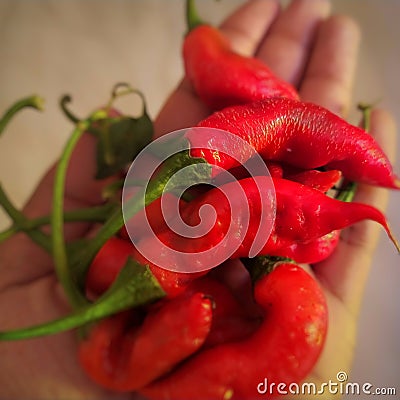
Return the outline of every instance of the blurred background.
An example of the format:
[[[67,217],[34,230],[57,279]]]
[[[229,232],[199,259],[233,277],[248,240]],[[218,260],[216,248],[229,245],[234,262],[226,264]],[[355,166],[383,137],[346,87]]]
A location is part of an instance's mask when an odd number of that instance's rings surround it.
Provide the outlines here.
[[[44,172],[56,159],[72,128],[57,106],[60,96],[67,93],[74,97],[71,107],[78,116],[85,116],[96,107],[107,102],[111,87],[117,82],[125,81],[144,92],[151,115],[155,116],[169,92],[174,88],[182,75],[180,48],[185,30],[183,0],[0,0],[0,113],[14,101],[35,92],[46,98],[46,109],[44,114],[28,110],[22,113],[13,121],[1,139],[0,150],[0,181],[17,205],[21,206]],[[399,258],[389,240],[382,234],[369,280],[360,322],[355,361],[349,380],[360,383],[369,382],[376,387],[397,387],[397,396],[400,396],[400,333],[399,292],[400,272]],[[397,73],[400,63],[399,24],[400,2],[396,0],[332,0],[333,12],[348,14],[358,21],[363,35],[354,91],[354,107],[350,116],[350,121],[357,124],[359,117],[355,107],[359,101],[374,102],[392,111],[400,125],[400,81]],[[198,0],[198,7],[205,20],[218,23],[243,1],[235,0],[224,1]],[[392,192],[387,215],[396,236],[400,239],[400,194]],[[138,99],[130,98],[124,111],[139,112],[140,104]],[[7,227],[8,219],[0,212],[0,229]],[[400,139],[396,151],[400,157]],[[360,396],[349,396],[345,399],[360,398]],[[395,170],[400,171],[398,161]]]

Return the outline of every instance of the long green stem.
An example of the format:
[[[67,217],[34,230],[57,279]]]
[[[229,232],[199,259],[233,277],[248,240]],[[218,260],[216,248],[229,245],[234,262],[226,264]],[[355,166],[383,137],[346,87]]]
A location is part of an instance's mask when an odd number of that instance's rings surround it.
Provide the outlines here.
[[[67,143],[59,161],[55,174],[53,197],[53,207],[51,217],[53,255],[57,276],[71,304],[75,308],[76,308],[88,303],[78,288],[73,279],[69,266],[66,247],[64,237],[64,197],[66,173],[68,165],[72,152],[83,133],[90,127],[90,120],[86,120],[78,123]]]
[[[0,331],[0,341],[5,340],[17,340],[48,335],[76,328],[126,309],[139,306],[156,300],[162,298],[165,294],[157,281],[153,276],[148,268],[128,259],[127,263],[120,273],[117,279],[109,291],[108,291],[94,303],[84,305],[67,316],[42,324],[15,330],[3,332]]]
[[[371,114],[373,106],[371,104],[363,103],[359,103],[358,105],[358,109],[361,111],[363,116],[362,121],[362,127],[366,132],[370,132],[370,128]]]
[[[17,230],[22,230],[25,225],[29,223],[29,220],[24,216],[25,215],[16,208],[8,197],[1,185],[0,186],[0,204],[11,219],[16,227]],[[51,253],[52,249],[50,238],[42,232],[38,230],[28,231],[27,233],[30,238],[37,244],[43,248],[48,252]],[[6,238],[11,235],[9,231],[8,236],[6,233]]]
[[[104,222],[115,208],[115,205],[111,203],[107,203],[104,205],[95,207],[83,208],[65,212],[63,217],[65,222]],[[0,233],[0,243],[10,237],[14,234],[20,232],[28,232],[50,224],[51,222],[51,215],[40,217],[33,219],[26,219],[24,223],[15,224]]]
[[[92,239],[84,249],[82,253],[77,253],[75,258],[72,261],[72,267],[77,281],[82,282],[84,277],[91,262],[97,253],[107,240],[118,232],[124,226],[124,218],[122,213],[122,209],[117,209],[99,230],[95,237]],[[144,204],[141,193],[130,200],[129,208],[131,217],[133,216],[147,205],[162,195],[165,186],[167,182],[163,183],[158,183],[149,189],[146,193],[146,198]]]
[[[44,99],[38,96],[34,95],[20,100],[13,104],[3,115],[0,120],[0,136],[12,118],[21,110],[25,108],[33,108],[37,110],[42,111],[43,109]]]
[[[186,17],[188,33],[194,29],[198,26],[204,24],[204,23],[199,16],[195,7],[194,0],[187,0],[186,3]]]
[[[81,120],[73,114],[69,109],[67,106],[67,104],[71,102],[72,99],[70,95],[64,95],[60,100],[59,104],[61,109],[64,113],[64,114],[69,120],[75,124],[76,124]]]
[[[18,232],[19,230],[17,226],[14,225],[10,227],[1,232],[0,233],[0,243],[8,239]]]

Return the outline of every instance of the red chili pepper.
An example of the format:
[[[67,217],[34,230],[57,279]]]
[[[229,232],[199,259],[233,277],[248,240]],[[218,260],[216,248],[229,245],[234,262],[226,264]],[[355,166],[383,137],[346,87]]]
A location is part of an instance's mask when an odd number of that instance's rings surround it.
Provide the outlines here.
[[[229,42],[220,31],[208,25],[199,25],[186,36],[183,47],[183,56],[186,75],[193,86],[196,93],[205,104],[213,110],[217,110],[232,105],[241,104],[272,97],[280,96],[298,99],[298,95],[295,89],[288,83],[278,78],[261,60],[243,56],[233,51]]]
[[[212,109],[220,109],[230,105],[241,104],[272,97],[280,96],[298,99],[298,95],[293,86],[277,77],[262,61],[252,57],[246,57],[235,52],[226,37],[217,29],[207,24],[199,22],[197,16],[193,15],[195,13],[193,1],[187,1],[189,27],[191,29],[185,38],[183,46],[183,56],[186,75],[200,98]]]
[[[180,253],[202,253],[196,261],[197,265],[212,265],[216,258],[223,260],[228,259],[237,248],[248,256],[253,243],[257,237],[261,248],[266,234],[271,226],[271,219],[274,215],[274,198],[272,190],[268,193],[259,192],[271,186],[270,177],[262,176],[227,183],[211,190],[196,198],[183,207],[181,211],[181,218],[189,228],[199,226],[200,222],[208,229],[206,233],[195,237],[191,235],[190,231],[185,235],[178,234],[171,230],[163,231],[158,235],[158,239],[176,251],[175,258],[166,261],[178,266],[182,261]],[[215,221],[213,214],[200,211],[207,205],[215,211]],[[163,262],[160,256],[159,266]],[[262,200],[261,193],[266,197]],[[262,205],[264,213],[261,214]],[[161,256],[164,251],[160,251]]]
[[[115,280],[121,270],[126,263],[128,258],[132,253],[132,244],[128,241],[115,237],[111,237],[102,247],[92,262],[88,271],[86,278],[86,288],[89,293],[97,296],[105,292]]]
[[[257,392],[257,386],[267,378],[270,383],[290,383],[302,381],[314,366],[324,345],[327,328],[327,307],[323,293],[314,279],[299,266],[285,263],[278,266],[268,275],[261,278],[255,285],[255,299],[263,311],[264,319],[258,330],[250,336],[240,341],[224,344],[199,352],[166,377],[152,383],[139,391],[150,399],[160,399],[188,400],[205,399],[209,400],[238,399],[238,400],[264,398],[266,397]]]
[[[305,242],[319,238],[335,230],[344,228],[357,222],[367,219],[372,220],[382,225],[397,248],[399,248],[397,243],[391,232],[383,213],[374,207],[369,205],[353,202],[345,202],[334,199],[315,189],[298,183],[283,179],[273,179],[276,193],[277,211],[274,232],[270,237],[271,244],[274,240],[274,235],[279,238],[283,237],[296,242]],[[265,245],[268,249],[269,244]]]
[[[265,160],[282,162],[304,169],[312,169],[323,167],[342,171],[343,175],[351,181],[361,182],[398,189],[400,185],[399,179],[393,172],[392,166],[377,142],[365,131],[348,123],[338,116],[318,105],[282,98],[275,98],[249,104],[230,107],[215,113],[201,122],[197,126],[216,128],[230,132],[251,145]],[[233,139],[230,145],[225,136],[216,136],[214,132],[203,131],[201,135],[195,129],[188,131],[186,135],[192,147],[191,153],[192,157],[203,157],[210,165],[217,165],[223,169],[228,170],[240,164],[244,164],[253,154],[239,146]],[[229,154],[223,153],[221,149],[226,149]]]
[[[271,234],[258,255],[280,255],[297,259],[294,252],[297,248],[301,254],[301,262],[316,262],[316,259],[329,255],[332,249],[328,245],[335,245],[335,236],[327,237],[331,232],[344,228],[362,220],[369,219],[377,222],[383,226],[398,250],[399,246],[391,233],[384,214],[372,206],[359,203],[350,203],[337,200],[326,195],[320,191],[304,185],[284,179],[272,178],[275,187],[276,203],[276,217]],[[182,219],[190,226],[195,226],[200,222],[201,208],[207,204],[213,208],[216,214],[215,224],[205,235],[198,238],[191,238],[183,237],[169,231],[163,232],[160,238],[165,237],[169,245],[178,251],[200,252],[213,248],[226,237],[230,227],[236,233],[228,238],[226,246],[220,246],[220,251],[225,251],[230,258],[248,257],[258,230],[265,231],[271,214],[265,213],[261,215],[262,205],[267,211],[271,205],[271,195],[267,193],[260,193],[260,189],[267,187],[263,184],[270,178],[264,177],[244,179],[226,184],[218,188],[212,189],[188,204],[182,211]],[[246,204],[242,204],[242,200],[237,196],[238,190],[238,183],[245,196]],[[232,209],[244,211],[232,219]],[[310,260],[305,260],[307,247],[310,251]],[[236,244],[237,250],[232,254],[228,253]],[[227,198],[221,189],[232,195]],[[214,256],[214,252],[209,254],[210,258]],[[247,232],[245,228],[248,220],[248,227]]]
[[[327,196],[320,191],[304,185],[284,179],[273,178],[276,197],[276,217],[273,229],[264,247],[259,254],[264,255],[277,255],[294,258],[297,262],[315,262],[330,254],[337,242],[336,236],[326,236],[334,231],[344,228],[362,220],[369,219],[381,224],[396,247],[399,251],[399,245],[393,236],[382,212],[372,206],[360,203],[343,202]],[[258,186],[249,178],[242,183],[249,198],[255,197],[256,201],[252,202],[250,220],[256,223],[261,205],[257,199],[258,193]],[[247,257],[252,241],[252,232],[246,236],[237,252],[233,254],[232,258],[239,257]],[[308,248],[310,252],[308,260],[306,252]],[[299,256],[295,255],[295,250],[299,250]]]
[[[147,384],[167,372],[177,364],[198,350],[204,342],[210,330],[212,318],[212,310],[211,301],[201,293],[196,293],[189,296],[183,296],[162,303],[157,310],[151,310],[140,327],[131,327],[130,312],[122,313],[104,320],[97,325],[90,331],[89,336],[79,345],[79,360],[88,375],[96,382],[106,388],[118,391],[133,391]]]
[[[178,202],[179,207],[183,207],[185,203],[182,199],[178,199],[173,193],[166,192],[160,197],[159,197],[149,204],[142,210],[137,213],[129,220],[125,223],[125,232],[122,234],[124,238],[131,240],[129,234],[136,240],[149,232],[142,228],[148,225],[153,232],[159,232],[168,229],[167,221],[174,216],[175,206]],[[126,228],[130,233],[126,232]]]

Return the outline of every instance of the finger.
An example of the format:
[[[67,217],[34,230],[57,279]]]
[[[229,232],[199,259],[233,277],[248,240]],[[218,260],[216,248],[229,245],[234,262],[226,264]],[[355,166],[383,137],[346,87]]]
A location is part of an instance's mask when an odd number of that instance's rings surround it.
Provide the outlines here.
[[[326,287],[347,305],[351,313],[358,314],[373,255],[379,236],[382,232],[382,228],[373,221],[364,221],[350,227],[342,232],[340,243],[332,256],[328,259],[314,266],[315,274]],[[372,113],[371,124],[371,131],[388,156],[394,159],[394,155],[396,136],[396,127],[392,116],[383,110],[376,110]],[[384,212],[388,199],[388,190],[360,184],[357,191],[354,201],[360,202],[372,205]]]
[[[274,0],[254,0],[246,3],[224,21],[221,25],[221,29],[230,41],[233,48],[237,51],[243,54],[250,55],[259,47],[261,41],[279,10],[279,4]],[[162,108],[154,122],[155,134],[156,138],[166,133],[196,125],[201,120],[209,115],[210,111],[200,100],[194,92],[192,87],[188,81],[184,79],[168,99]]]
[[[257,57],[261,59],[281,78],[297,86],[303,73],[313,43],[316,30],[320,22],[326,18],[330,11],[330,2],[326,0],[294,0],[285,11],[282,12],[272,25],[268,34],[259,49]]]
[[[344,16],[334,16],[321,24],[318,31],[315,46],[308,66],[305,72],[299,89],[302,100],[317,103],[340,115],[345,116],[348,110],[351,99],[352,90],[360,40],[360,30],[356,23],[348,17]]]
[[[274,0],[254,0],[246,3],[223,22],[220,27],[221,31],[228,37],[232,46],[233,50],[246,56],[254,56],[259,45],[273,22],[279,13],[280,7],[278,2]]]
[[[198,98],[191,85],[186,79],[184,79],[172,93],[163,106],[154,121],[154,136],[157,138],[169,132],[194,126],[201,120],[207,117],[210,113],[209,108]]]

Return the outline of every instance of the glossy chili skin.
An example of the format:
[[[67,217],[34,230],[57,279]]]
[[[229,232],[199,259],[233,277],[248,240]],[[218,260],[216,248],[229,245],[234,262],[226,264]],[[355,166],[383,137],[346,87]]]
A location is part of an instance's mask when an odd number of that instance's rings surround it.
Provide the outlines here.
[[[201,127],[218,128],[232,133],[251,145],[265,160],[281,162],[304,169],[322,168],[340,170],[346,178],[352,181],[366,183],[396,189],[400,188],[400,181],[393,171],[392,165],[374,138],[360,128],[352,125],[328,110],[315,104],[284,98],[273,98],[249,104],[229,107],[215,113],[197,124]],[[189,130],[186,135],[192,147],[191,156],[202,157],[209,163],[228,170],[248,160],[252,155],[251,151],[245,150],[232,140],[232,146],[226,145],[226,137],[216,135],[211,131],[204,131],[203,135],[197,134],[195,130]],[[216,150],[229,148],[230,155],[220,152],[216,158]],[[236,156],[238,161],[233,160]]]
[[[272,97],[287,97],[293,99],[298,99],[298,95],[294,87],[279,78],[262,62],[256,58],[243,56],[234,51],[229,42],[219,30],[207,24],[203,24],[196,27],[186,35],[183,46],[183,56],[186,75],[201,100],[213,110],[217,110],[231,105],[242,104]]]
[[[251,399],[265,398],[265,394],[258,393],[257,387],[266,377],[269,382],[286,383],[299,382],[305,378],[314,366],[323,348],[327,330],[327,307],[323,293],[314,279],[298,265],[284,263],[278,266],[268,275],[264,276],[256,283],[254,293],[255,299],[263,311],[263,321],[257,331],[244,339],[219,345],[199,352],[166,377],[152,383],[139,391],[150,399],[198,400]]]
[[[293,171],[284,173],[282,177],[286,179],[294,181],[313,188],[318,190],[322,192],[326,192],[330,189],[334,187],[339,181],[341,177],[341,172],[337,170],[322,171],[314,170],[306,170],[302,171]]]
[[[206,205],[211,206],[216,216],[215,222],[205,235],[194,238],[180,236],[166,227],[154,235],[142,238],[146,246],[166,256],[160,259],[157,265],[149,261],[129,242],[119,238],[111,238],[97,254],[88,272],[87,287],[96,294],[101,294],[110,286],[130,256],[140,263],[148,266],[168,296],[173,297],[183,292],[190,283],[208,272],[184,273],[171,271],[163,267],[173,268],[180,263],[180,252],[200,253],[218,247],[218,255],[222,254],[224,259],[248,257],[256,238],[263,241],[256,255],[269,255],[289,257],[298,262],[313,263],[321,261],[332,253],[338,242],[338,231],[357,222],[368,219],[375,221],[382,225],[395,245],[398,245],[389,228],[385,216],[377,209],[367,204],[343,202],[327,196],[321,191],[300,183],[281,178],[272,178],[276,199],[275,220],[271,229],[269,220],[274,216],[271,207],[271,194],[259,190],[268,186],[269,177],[244,178],[243,179],[214,188],[193,200],[182,208],[181,217],[188,226],[196,226],[200,220],[201,209]],[[198,262],[209,263],[217,253],[211,251],[200,257]],[[163,246],[176,250],[176,255],[171,256],[162,250]],[[246,197],[238,198],[238,188]],[[232,209],[237,211],[233,217]],[[225,240],[225,245],[219,244]]]
[[[264,233],[265,242],[257,255],[278,255],[292,258],[299,262],[315,262],[320,261],[330,255],[337,243],[338,238],[337,234],[328,235],[335,231],[342,229],[362,220],[370,219],[382,225],[395,245],[398,246],[390,231],[385,216],[378,209],[366,204],[345,202],[329,197],[321,191],[300,183],[280,178],[272,178],[276,199],[276,212],[275,219],[270,236],[268,231]],[[208,203],[216,212],[216,221],[212,229],[205,235],[197,239],[188,239],[177,237],[173,239],[174,235],[170,232],[163,233],[170,238],[170,243],[178,249],[189,249],[193,252],[197,252],[211,248],[221,241],[227,234],[230,226],[236,234],[224,249],[229,250],[231,246],[237,246],[237,250],[230,254],[230,258],[248,257],[258,231],[268,228],[268,219],[272,215],[267,213],[262,216],[263,205],[267,211],[271,205],[271,199],[270,194],[260,192],[260,188],[269,187],[260,183],[267,183],[269,178],[265,177],[240,179],[237,183],[245,194],[248,209],[239,203],[235,187],[232,183],[223,186],[232,185],[232,198],[227,198],[219,188],[215,188],[190,202],[182,211],[182,219],[190,225],[196,225],[199,221],[200,209]],[[243,215],[239,215],[236,219],[231,218],[231,207],[243,211]]]
[[[276,197],[276,218],[272,231],[259,255],[278,255],[292,258],[299,262],[317,262],[330,255],[337,243],[338,238],[334,233],[331,237],[326,235],[354,224],[360,221],[369,219],[381,224],[394,244],[398,249],[398,244],[392,235],[384,214],[376,208],[366,204],[351,202],[344,202],[330,197],[319,190],[299,183],[280,178],[273,178]],[[246,257],[250,247],[252,238],[250,231],[235,254],[231,258]],[[253,194],[258,192],[254,183],[249,177],[246,181],[246,192],[249,198],[252,198]],[[250,217],[254,224],[259,216],[258,212],[261,207],[257,207],[257,202],[254,203]],[[307,258],[307,248],[311,252]],[[300,252],[296,256],[296,250]]]
[[[334,188],[336,184],[338,184],[342,175],[341,171],[337,170],[332,170],[324,171],[313,169],[303,169],[279,163],[278,162],[266,161],[266,166],[271,177],[276,178],[284,178],[290,180],[312,187],[326,193],[330,189]],[[245,167],[237,167],[230,171],[236,179],[243,179],[251,176]]]
[[[268,246],[268,256],[273,256],[289,258],[293,259],[296,263],[305,263],[312,264],[320,262],[329,257],[334,251],[339,243],[340,235],[340,230],[335,230],[319,238],[313,240],[302,242],[287,242],[285,246],[281,241],[280,246]]]
[[[284,179],[275,178],[273,179],[277,200],[276,221],[274,229],[278,236],[294,241],[305,242],[321,237],[337,229],[341,229],[366,219],[372,220],[382,225],[387,232],[390,238],[395,242],[392,236],[385,217],[383,213],[376,208],[366,204],[354,202],[344,202],[328,196],[318,190],[296,182]]]
[[[159,302],[150,309],[142,324],[133,325],[131,315],[135,310],[115,315],[102,321],[91,329],[87,337],[79,344],[79,360],[81,365],[92,379],[103,387],[117,391],[133,391],[147,384],[167,372],[177,364],[198,350],[206,339],[211,329],[212,317],[212,307],[211,300],[202,293],[196,292],[170,300]]]

